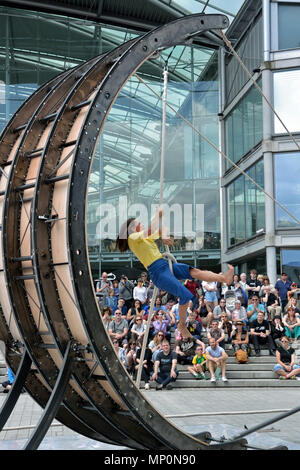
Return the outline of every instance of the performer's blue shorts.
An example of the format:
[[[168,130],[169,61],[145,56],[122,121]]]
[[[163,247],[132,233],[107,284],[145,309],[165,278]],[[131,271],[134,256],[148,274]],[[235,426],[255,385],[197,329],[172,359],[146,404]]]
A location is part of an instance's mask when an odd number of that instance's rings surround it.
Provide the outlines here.
[[[164,290],[169,293],[176,297],[180,297],[179,304],[183,305],[194,298],[193,294],[184,286],[178,281],[180,280],[193,279],[190,274],[190,270],[192,267],[183,263],[173,263],[173,275],[170,270],[168,262],[166,259],[160,258],[151,264],[148,268],[150,278],[156,286],[160,289]]]

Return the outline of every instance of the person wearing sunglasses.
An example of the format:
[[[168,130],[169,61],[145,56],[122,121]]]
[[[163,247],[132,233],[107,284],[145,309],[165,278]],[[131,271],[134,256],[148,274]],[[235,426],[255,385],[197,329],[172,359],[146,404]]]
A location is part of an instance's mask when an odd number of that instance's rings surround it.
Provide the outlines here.
[[[170,327],[171,321],[171,317],[167,314],[166,314],[164,310],[160,309],[156,314],[156,318],[153,322],[153,326],[154,332],[155,335],[158,331],[163,331],[168,341],[170,341],[171,337]]]
[[[128,332],[128,324],[127,320],[123,319],[121,310],[116,310],[115,313],[115,317],[111,322],[108,328],[108,332],[112,340],[118,340],[120,344],[127,336]]]
[[[148,346],[152,353],[152,358],[153,362],[155,362],[157,354],[162,350],[162,342],[165,338],[165,335],[163,331],[158,331],[154,337],[153,340],[150,341]]]
[[[284,335],[281,339],[281,346],[278,347],[276,354],[277,363],[272,370],[278,375],[280,380],[295,379],[300,380],[300,377],[296,377],[300,374],[300,365],[295,365],[295,350],[290,346],[288,338]]]

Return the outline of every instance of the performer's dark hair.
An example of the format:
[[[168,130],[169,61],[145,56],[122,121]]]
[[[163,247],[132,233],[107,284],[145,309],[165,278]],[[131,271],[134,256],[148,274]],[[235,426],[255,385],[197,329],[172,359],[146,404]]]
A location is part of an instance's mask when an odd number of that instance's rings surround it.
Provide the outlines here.
[[[126,251],[129,249],[128,240],[128,236],[134,231],[133,228],[134,227],[132,223],[135,219],[136,218],[130,218],[125,222],[123,223],[120,229],[119,234],[116,240],[116,249],[118,249],[121,253]]]

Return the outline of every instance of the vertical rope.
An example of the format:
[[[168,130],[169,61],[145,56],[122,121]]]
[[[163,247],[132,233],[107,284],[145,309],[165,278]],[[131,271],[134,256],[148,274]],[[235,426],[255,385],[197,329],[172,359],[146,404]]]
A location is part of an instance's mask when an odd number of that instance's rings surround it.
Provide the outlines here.
[[[166,125],[166,116],[167,94],[168,72],[168,59],[165,64],[163,75],[163,87],[162,110],[161,147],[161,156],[160,179],[160,206],[162,206],[163,200],[164,173],[165,163],[165,147]],[[142,371],[145,354],[146,347],[148,340],[149,333],[152,316],[154,311],[155,301],[158,295],[159,289],[155,286],[150,304],[150,308],[147,321],[146,330],[144,335],[137,376],[136,384],[139,389],[140,385]],[[173,273],[172,262],[169,256],[168,261],[171,272]],[[170,247],[166,246],[166,251],[169,255],[169,248]]]

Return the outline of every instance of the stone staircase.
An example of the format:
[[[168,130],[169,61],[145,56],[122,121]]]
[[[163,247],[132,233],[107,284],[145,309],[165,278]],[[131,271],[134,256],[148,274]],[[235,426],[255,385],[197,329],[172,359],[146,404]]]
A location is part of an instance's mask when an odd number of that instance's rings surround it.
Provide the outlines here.
[[[250,356],[248,364],[239,364],[233,355],[228,357],[226,369],[226,375],[228,382],[223,383],[220,379],[213,383],[210,382],[210,376],[209,371],[205,373],[207,380],[196,380],[187,370],[187,366],[179,365],[178,366],[179,375],[177,381],[173,384],[174,388],[205,388],[226,387],[235,388],[240,387],[244,388],[253,387],[300,387],[300,381],[294,380],[279,380],[277,376],[272,370],[277,360],[273,357],[268,355],[268,350],[262,350],[260,357]],[[226,353],[233,353],[230,350]]]
[[[175,383],[172,384],[174,388],[212,388],[221,387],[232,388],[286,387],[300,387],[300,381],[296,380],[279,380],[278,376],[273,372],[273,368],[276,363],[276,358],[269,355],[269,350],[262,346],[260,357],[256,357],[255,352],[251,344],[252,352],[247,364],[239,364],[234,355],[233,349],[226,345],[225,349],[228,356],[226,368],[226,376],[229,382],[225,382],[218,380],[214,383],[210,383],[210,373],[206,371],[206,380],[196,380],[187,370],[188,365],[177,365],[177,370],[179,371],[179,375]],[[296,363],[300,365],[300,341],[296,341],[292,346],[296,352]],[[202,334],[202,341],[207,344],[206,333]],[[172,333],[171,348],[174,349],[174,339]],[[150,387],[155,389],[156,383],[150,382]]]

